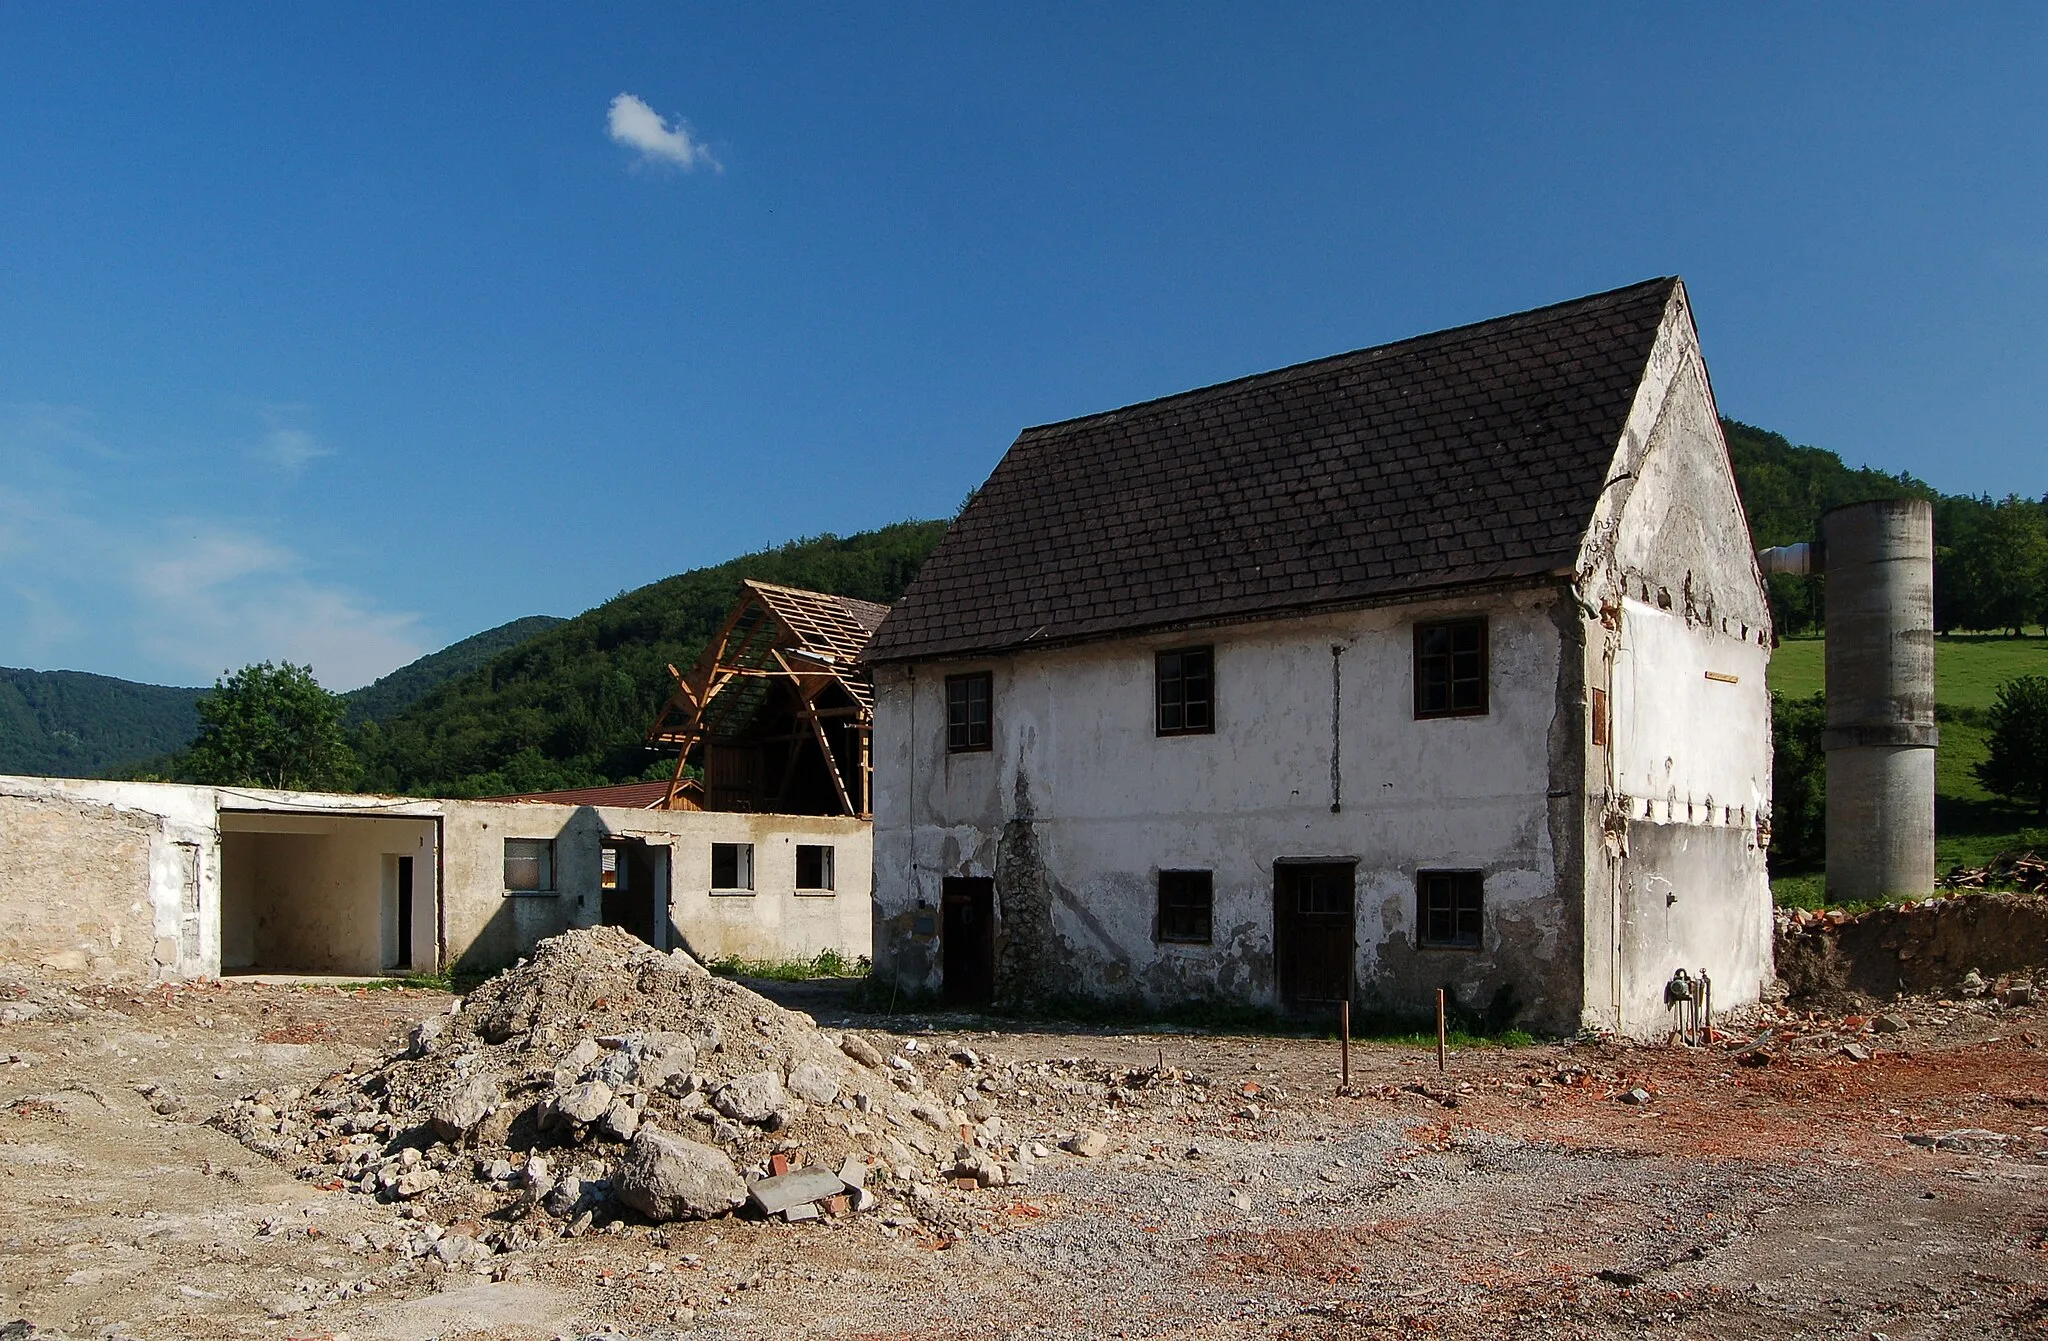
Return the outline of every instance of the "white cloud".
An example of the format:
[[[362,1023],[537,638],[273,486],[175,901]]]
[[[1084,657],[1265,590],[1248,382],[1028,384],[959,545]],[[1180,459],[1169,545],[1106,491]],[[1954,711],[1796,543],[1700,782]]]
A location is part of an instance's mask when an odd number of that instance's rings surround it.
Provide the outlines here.
[[[663,163],[687,170],[703,165],[722,172],[722,165],[711,154],[706,144],[694,137],[688,124],[679,118],[672,123],[660,116],[647,102],[632,94],[622,92],[610,102],[608,123],[610,139],[638,151],[641,162]]]
[[[295,472],[302,469],[314,459],[334,455],[333,449],[322,443],[310,433],[302,429],[281,427],[269,430],[253,450],[258,458],[288,471]]]
[[[0,664],[85,670],[159,682],[206,684],[224,670],[263,660],[312,664],[321,683],[334,690],[352,689],[417,657],[426,646],[416,613],[386,610],[348,584],[321,575],[313,559],[268,535],[269,526],[223,518],[166,512],[164,500],[192,498],[191,480],[176,465],[156,470],[150,453],[116,453],[94,439],[87,414],[0,406]],[[105,469],[109,453],[126,461],[118,472]]]
[[[269,427],[262,438],[248,450],[250,456],[294,475],[314,460],[334,455],[336,451],[298,423],[307,413],[307,407],[295,404],[266,403],[257,405],[257,411]]]
[[[161,550],[131,555],[127,577],[133,590],[143,598],[135,617],[135,631],[143,647],[162,660],[190,667],[203,679],[256,660],[282,660],[313,665],[317,676],[329,689],[351,689],[417,657],[422,651],[416,614],[379,611],[356,592],[311,578],[302,555],[261,537],[225,528],[187,523],[174,529],[193,533]]]

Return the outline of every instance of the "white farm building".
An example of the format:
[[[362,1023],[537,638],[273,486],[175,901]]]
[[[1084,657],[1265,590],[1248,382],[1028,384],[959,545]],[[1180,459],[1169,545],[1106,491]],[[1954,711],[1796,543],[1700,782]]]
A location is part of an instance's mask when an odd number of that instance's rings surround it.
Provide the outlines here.
[[[1210,1000],[1319,1012],[1335,1001],[1419,1014],[1445,986],[1461,1011],[1559,1032],[1590,1025],[1646,1036],[1670,1027],[1667,987],[1678,970],[1711,977],[1716,1008],[1754,1000],[1770,976],[1768,608],[1683,284],[1665,279],[1022,432],[865,651],[873,675],[875,951],[879,971],[957,1001]]]

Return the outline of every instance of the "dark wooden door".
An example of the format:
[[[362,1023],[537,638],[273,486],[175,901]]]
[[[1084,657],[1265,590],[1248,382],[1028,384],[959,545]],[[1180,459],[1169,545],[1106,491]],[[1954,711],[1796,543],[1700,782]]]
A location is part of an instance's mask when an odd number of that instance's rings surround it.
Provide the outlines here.
[[[1350,1000],[1355,956],[1354,923],[1355,865],[1348,863],[1281,863],[1275,867],[1275,926],[1276,968],[1283,1005],[1294,1006]]]
[[[950,1005],[987,1005],[993,998],[995,956],[994,889],[993,879],[974,877],[946,877],[942,883],[943,1001]]]

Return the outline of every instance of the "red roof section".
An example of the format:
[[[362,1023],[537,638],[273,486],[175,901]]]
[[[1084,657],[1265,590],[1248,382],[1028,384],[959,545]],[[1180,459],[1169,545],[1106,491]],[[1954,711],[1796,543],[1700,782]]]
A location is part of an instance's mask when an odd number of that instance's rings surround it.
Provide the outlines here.
[[[479,798],[483,800],[501,802],[523,802],[577,806],[596,806],[629,809],[657,809],[667,796],[670,783],[664,780],[596,787]]]

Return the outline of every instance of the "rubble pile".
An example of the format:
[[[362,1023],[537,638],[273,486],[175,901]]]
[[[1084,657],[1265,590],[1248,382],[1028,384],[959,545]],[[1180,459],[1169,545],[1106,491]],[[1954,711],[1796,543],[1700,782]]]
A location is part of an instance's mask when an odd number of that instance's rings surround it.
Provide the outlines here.
[[[1941,888],[1955,890],[2011,889],[2037,894],[2048,893],[2048,862],[2031,850],[2023,853],[2004,852],[1987,864],[1975,867],[1955,866],[1939,882]]]
[[[412,1032],[404,1051],[365,1071],[339,1073],[307,1091],[289,1088],[248,1094],[213,1119],[245,1145],[324,1185],[407,1205],[403,1213],[432,1225],[468,1219],[491,1227],[469,1236],[441,1234],[414,1246],[453,1262],[528,1247],[544,1234],[580,1234],[631,1215],[655,1222],[743,1213],[796,1220],[868,1210],[894,1192],[892,1226],[944,1215],[924,1177],[970,1176],[981,1186],[1028,1181],[1032,1148],[1015,1140],[995,1112],[998,1078],[960,1092],[961,1107],[928,1095],[917,1042],[822,1031],[812,1019],[711,974],[681,950],[665,955],[615,928],[568,931]]]

